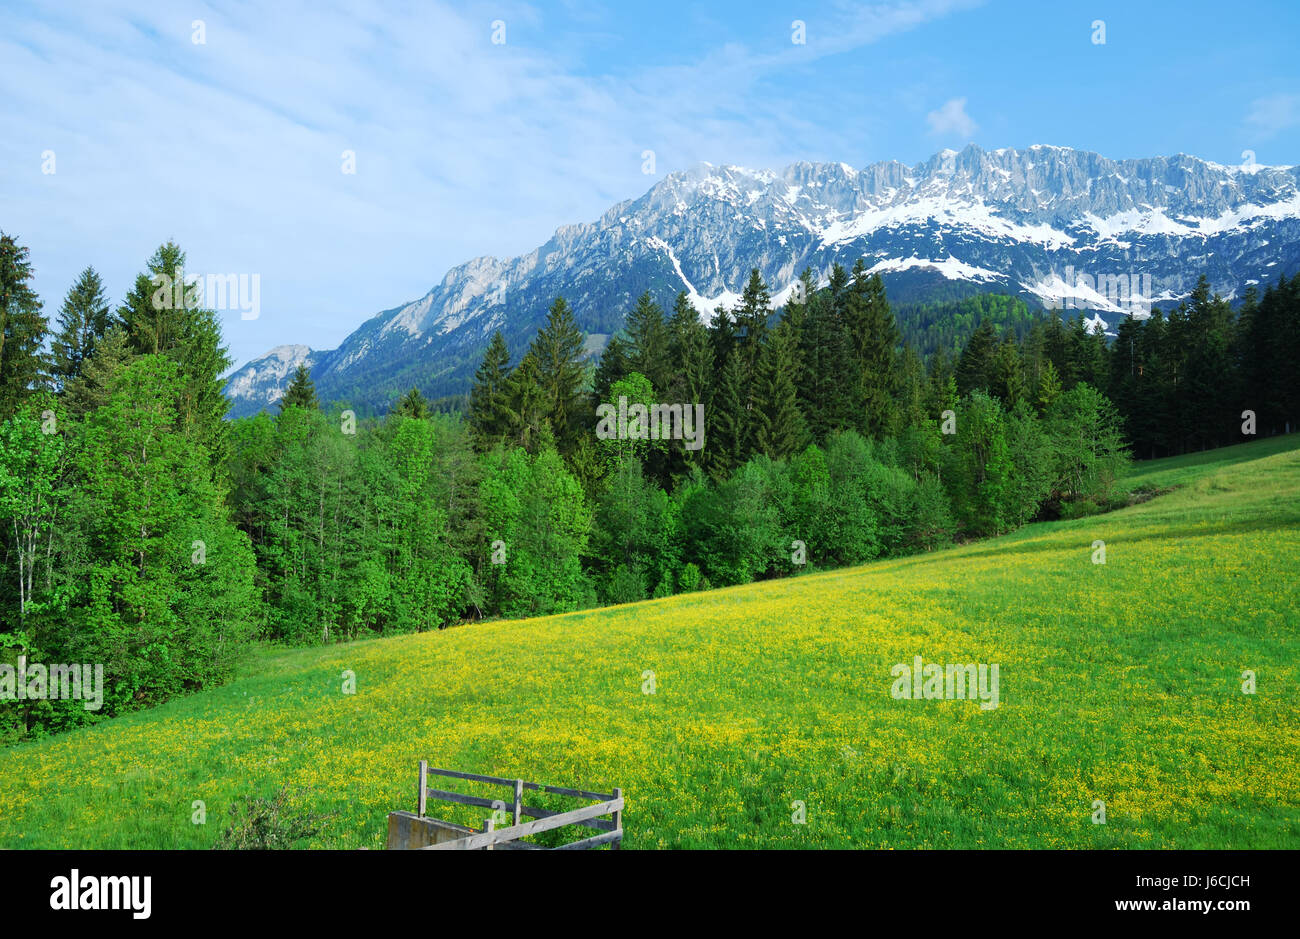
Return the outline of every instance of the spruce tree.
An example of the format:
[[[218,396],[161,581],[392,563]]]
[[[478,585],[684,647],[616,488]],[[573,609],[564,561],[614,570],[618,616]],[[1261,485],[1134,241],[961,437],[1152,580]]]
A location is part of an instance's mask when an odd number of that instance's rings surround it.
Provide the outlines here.
[[[761,351],[767,332],[767,322],[771,312],[771,300],[770,293],[757,268],[753,268],[742,294],[741,302],[734,312],[736,328],[736,347],[742,357],[742,366],[747,377],[751,379],[756,375]]]
[[[111,325],[110,305],[100,277],[93,267],[86,267],[69,290],[58,315],[58,331],[52,342],[52,374],[57,388],[63,389],[80,374],[84,362],[93,352]]]
[[[723,366],[718,387],[712,399],[712,406],[706,413],[708,432],[706,446],[710,471],[716,478],[724,478],[747,459],[749,443],[753,438],[752,416],[749,406],[749,392],[741,356],[733,353]]]
[[[795,331],[788,320],[783,320],[770,335],[762,350],[759,362],[757,379],[758,405],[754,413],[754,437],[757,450],[773,458],[783,458],[801,450],[807,443],[807,433],[802,413],[799,408],[796,381],[799,353]]]
[[[508,422],[506,392],[506,387],[510,372],[509,365],[509,352],[500,330],[493,333],[481,364],[476,372],[470,394],[469,421],[471,435],[475,448],[480,451],[488,450],[506,435]]]
[[[207,449],[217,463],[224,457],[226,430],[224,419],[229,407],[221,377],[232,363],[222,343],[221,329],[216,313],[203,307],[199,289],[186,283],[185,253],[171,240],[158,248],[147,264],[146,272],[140,273],[117,314],[133,351],[139,354],[163,354],[178,364],[183,380],[176,406],[183,433]]]
[[[412,387],[398,402],[393,409],[393,414],[418,419],[430,417],[431,411],[427,400],[417,387]]]
[[[30,285],[33,275],[28,249],[20,245],[14,237],[0,233],[0,421],[15,414],[19,406],[45,379],[47,365],[42,350],[48,330],[48,324],[42,312],[42,303]]]
[[[639,297],[635,306],[626,318],[627,353],[630,370],[639,372],[648,378],[655,389],[660,392],[666,389],[671,379],[672,368],[668,358],[669,350],[669,335],[662,308],[654,301],[651,292],[647,291]]]
[[[593,401],[599,403],[608,400],[608,394],[613,385],[634,370],[629,353],[629,343],[617,333],[610,338],[601,355],[593,376]]]
[[[994,354],[992,362],[991,389],[995,396],[1000,399],[1008,411],[1026,397],[1026,386],[1020,352],[1014,339],[1008,332]]]
[[[856,425],[855,397],[857,388],[855,361],[847,332],[830,293],[818,293],[809,298],[801,333],[801,379],[799,383],[800,407],[814,442],[823,442],[837,431],[851,428]]]
[[[868,275],[863,259],[859,258],[854,267],[852,280],[845,295],[844,316],[855,358],[858,382],[855,405],[858,413],[858,428],[867,436],[879,439],[890,433],[896,424],[895,399],[898,391],[897,350],[900,336],[879,275]]]
[[[536,379],[541,391],[543,404],[554,434],[557,451],[566,458],[574,452],[585,421],[592,417],[582,390],[587,373],[584,361],[584,335],[575,322],[571,309],[563,297],[557,297],[549,310],[546,326],[539,331],[530,349],[536,368]]]
[[[91,353],[80,365],[79,373],[67,383],[64,389],[64,399],[69,415],[74,418],[80,418],[107,402],[114,377],[130,364],[136,356],[124,328],[118,323],[110,327]]]
[[[279,407],[281,414],[289,408],[294,407],[310,410],[319,410],[319,402],[310,373],[305,364],[299,364],[296,369],[286,390],[279,403]]]
[[[551,422],[556,416],[542,383],[540,367],[535,353],[531,348],[508,376],[504,386],[502,415],[505,439],[535,454],[546,440],[555,440]]]

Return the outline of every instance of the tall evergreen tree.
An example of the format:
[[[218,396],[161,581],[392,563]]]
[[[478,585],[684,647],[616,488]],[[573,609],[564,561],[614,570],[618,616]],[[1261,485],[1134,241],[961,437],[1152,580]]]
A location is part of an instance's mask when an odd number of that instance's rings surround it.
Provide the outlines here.
[[[419,419],[429,418],[431,411],[427,400],[417,387],[412,387],[398,402],[393,409],[392,414]]]
[[[834,288],[837,277],[843,289],[843,270],[837,265],[832,274],[832,290],[824,293],[809,294],[801,332],[801,353],[802,375],[799,384],[800,407],[814,442],[822,443],[836,432],[856,426],[855,393],[858,387],[856,365],[847,329],[835,301]]]
[[[216,312],[204,308],[200,289],[185,275],[185,254],[177,244],[170,241],[160,246],[147,263],[146,271],[138,275],[117,315],[136,354],[163,354],[178,364],[183,380],[176,406],[185,435],[206,448],[217,463],[224,457],[225,419],[229,406],[221,377],[232,363],[223,344],[220,325]]]
[[[611,336],[603,351],[593,376],[593,401],[597,403],[607,401],[609,392],[613,385],[634,370],[629,352],[629,343],[619,335]]]
[[[722,369],[718,387],[712,399],[713,404],[706,414],[708,430],[706,446],[711,473],[719,479],[727,476],[747,459],[750,443],[753,439],[753,422],[750,408],[748,384],[745,378],[742,357],[734,352],[727,359]]]
[[[856,361],[858,382],[855,405],[858,411],[858,428],[867,436],[879,439],[892,432],[897,421],[895,402],[898,390],[897,351],[900,335],[879,275],[868,275],[863,259],[859,258],[855,264],[844,304],[845,320]]]
[[[647,291],[639,297],[633,310],[628,314],[625,326],[627,341],[627,354],[630,370],[639,372],[648,378],[655,389],[662,392],[671,382],[672,368],[669,359],[669,335],[662,308],[654,301],[651,292]]]
[[[52,373],[56,386],[61,389],[80,375],[83,364],[106,334],[112,322],[109,301],[105,294],[101,278],[93,267],[87,267],[68,291],[58,315],[58,331],[52,342]]]
[[[305,364],[299,364],[296,369],[286,390],[279,403],[280,412],[282,413],[289,408],[294,407],[310,410],[319,410],[319,402],[310,373]]]
[[[584,360],[584,335],[575,322],[571,309],[563,297],[557,297],[549,311],[546,325],[540,330],[530,348],[536,367],[536,377],[555,440],[557,452],[566,457],[574,453],[585,421],[595,421],[582,390],[587,375]]]
[[[508,423],[506,389],[510,373],[509,364],[509,352],[502,333],[498,330],[493,333],[481,364],[476,372],[470,393],[469,421],[472,440],[476,449],[486,451],[506,436]]]
[[[503,426],[507,440],[536,455],[546,440],[555,441],[551,422],[554,418],[554,412],[550,405],[550,399],[543,387],[540,368],[535,351],[529,349],[507,379],[503,391]]]
[[[0,233],[0,420],[13,416],[22,402],[44,381],[47,365],[42,351],[49,325],[42,312],[42,304],[30,283],[34,275],[29,259],[29,250],[19,244],[13,236]]]
[[[757,450],[775,458],[782,458],[802,450],[807,443],[807,432],[803,416],[799,408],[796,379],[799,369],[799,352],[796,333],[790,321],[783,318],[764,345],[759,361],[757,378],[758,406],[754,413],[754,437]]]
[[[959,394],[964,397],[976,391],[988,392],[992,386],[995,367],[994,361],[997,347],[997,339],[995,331],[990,321],[986,319],[981,321],[962,351],[956,366],[955,375]]]

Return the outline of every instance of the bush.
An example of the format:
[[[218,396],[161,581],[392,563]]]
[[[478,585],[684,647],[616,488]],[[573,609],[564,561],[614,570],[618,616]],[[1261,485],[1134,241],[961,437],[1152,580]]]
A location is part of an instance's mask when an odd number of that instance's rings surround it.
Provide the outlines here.
[[[294,794],[282,787],[271,799],[243,796],[230,806],[231,823],[222,833],[213,849],[223,850],[288,850],[302,840],[315,836],[322,830],[324,821],[332,816],[327,814],[293,813],[291,801]]]

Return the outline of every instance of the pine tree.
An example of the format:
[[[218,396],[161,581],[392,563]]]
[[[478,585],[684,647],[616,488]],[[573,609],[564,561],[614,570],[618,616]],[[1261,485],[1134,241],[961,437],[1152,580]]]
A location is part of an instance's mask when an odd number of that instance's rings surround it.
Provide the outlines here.
[[[79,374],[70,380],[64,388],[64,399],[70,418],[79,419],[105,403],[109,396],[109,390],[116,375],[129,365],[136,356],[124,329],[119,323],[110,327],[91,353],[80,365]]]
[[[673,382],[669,387],[674,399],[686,403],[707,403],[714,377],[714,363],[708,328],[700,321],[699,314],[691,304],[685,291],[678,293],[668,325],[671,355],[678,365]]]
[[[105,294],[101,278],[92,267],[88,267],[78,277],[66,296],[58,316],[59,330],[52,342],[52,374],[57,388],[63,389],[80,374],[85,360],[92,354],[112,323],[109,302]]]
[[[852,280],[845,295],[844,316],[857,366],[858,384],[855,404],[858,414],[858,427],[864,435],[879,439],[890,433],[896,424],[895,401],[897,390],[897,348],[900,336],[879,275],[868,275],[863,259],[859,258],[854,266]]]
[[[184,252],[171,240],[157,249],[117,312],[134,353],[165,355],[178,364],[183,380],[176,406],[184,434],[207,449],[214,461],[224,459],[226,428],[224,420],[229,407],[221,377],[232,363],[223,345],[220,325],[215,312],[204,308],[197,287],[186,283]]]
[[[753,437],[752,416],[749,407],[748,383],[745,379],[741,357],[733,353],[724,364],[711,408],[706,413],[708,427],[707,448],[710,471],[717,478],[723,478],[744,462],[748,455],[748,446]]]
[[[22,402],[44,381],[47,365],[42,350],[48,330],[48,324],[42,312],[42,303],[30,285],[33,275],[28,249],[20,245],[14,237],[0,233],[0,420],[13,416]]]
[[[736,328],[736,348],[742,358],[742,367],[746,376],[751,379],[756,375],[761,351],[767,332],[767,322],[771,312],[771,300],[770,293],[757,268],[753,268],[742,294],[741,302],[734,313]]]
[[[627,354],[630,370],[639,372],[648,378],[657,392],[666,389],[671,379],[672,369],[668,358],[669,348],[669,335],[662,308],[654,301],[650,292],[646,290],[638,299],[634,308],[627,316],[625,327],[627,339]]]
[[[1063,392],[1062,385],[1055,366],[1048,358],[1044,363],[1036,401],[1037,409],[1040,414],[1045,413]]]
[[[774,458],[781,458],[802,450],[807,443],[807,431],[799,405],[795,378],[799,369],[797,336],[789,320],[783,319],[764,345],[758,367],[758,406],[755,412],[755,442],[758,450]]]
[[[682,403],[684,407],[693,407],[697,404],[704,406],[706,425],[702,430],[708,432],[708,416],[711,412],[715,380],[713,350],[708,328],[703,324],[685,292],[680,292],[675,301],[673,314],[668,324],[671,359],[678,364],[666,393],[669,400]],[[670,465],[670,472],[675,474],[698,464],[701,459],[701,451],[687,449],[683,443],[675,442],[669,450],[675,460]]]
[[[801,350],[802,376],[799,382],[799,403],[813,442],[824,442],[835,432],[856,426],[855,393],[858,387],[856,365],[847,331],[835,305],[833,294],[818,294],[810,296],[801,332],[802,346]]]
[[[597,403],[607,401],[609,392],[613,385],[634,370],[629,353],[629,343],[617,334],[610,338],[601,355],[593,376],[593,401]]]
[[[1095,328],[1088,325],[1086,318],[1082,312],[1070,323],[1069,340],[1073,382],[1069,387],[1080,382],[1084,382],[1104,393],[1107,385],[1108,372],[1106,354],[1106,341],[1104,332],[1099,324]]]
[[[431,412],[428,402],[417,387],[412,387],[399,401],[393,408],[393,414],[418,419],[423,419],[429,417]]]
[[[1015,404],[1026,397],[1026,389],[1020,352],[1013,337],[1008,333],[993,355],[991,380],[991,390],[1002,402],[1008,411],[1014,408]]]
[[[507,410],[506,387],[510,373],[509,364],[509,352],[500,330],[493,333],[482,362],[475,374],[470,396],[469,419],[471,437],[477,450],[486,451],[506,436],[508,423]]]
[[[983,318],[963,350],[956,366],[955,375],[959,394],[964,397],[976,391],[988,392],[993,384],[994,368],[994,361],[997,345],[996,334],[990,320]]]
[[[530,349],[510,374],[504,385],[502,414],[505,439],[535,454],[545,439],[554,439],[551,422],[554,418],[554,411],[550,405],[550,399],[542,386],[541,371],[535,352]]]
[[[289,408],[294,407],[310,410],[319,410],[319,402],[310,373],[305,364],[299,364],[296,369],[286,390],[279,403],[281,414]]]
[[[584,335],[577,326],[570,307],[563,298],[557,297],[549,311],[546,325],[539,332],[530,348],[536,367],[536,379],[541,391],[543,404],[555,436],[556,448],[562,457],[574,453],[583,423],[591,416],[583,390],[586,371],[584,360]]]

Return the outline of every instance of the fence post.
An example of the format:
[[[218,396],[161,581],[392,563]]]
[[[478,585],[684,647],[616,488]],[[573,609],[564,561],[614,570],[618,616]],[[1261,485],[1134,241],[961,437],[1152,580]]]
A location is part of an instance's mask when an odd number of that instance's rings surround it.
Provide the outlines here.
[[[615,830],[620,832],[617,840],[612,843],[611,850],[617,850],[621,849],[622,839],[622,819],[623,811],[620,809],[614,812],[612,816]],[[614,788],[612,794],[616,800],[622,797],[622,788]]]
[[[489,818],[485,820],[484,833],[490,833],[494,831],[495,824],[494,819]],[[490,843],[485,846],[484,850],[494,850],[494,843]]]
[[[417,804],[418,806],[418,816],[422,818],[426,816],[427,782],[427,761],[419,760],[419,783]]]
[[[513,824],[516,826],[520,824],[522,815],[522,807],[523,779],[515,779],[514,789]]]

